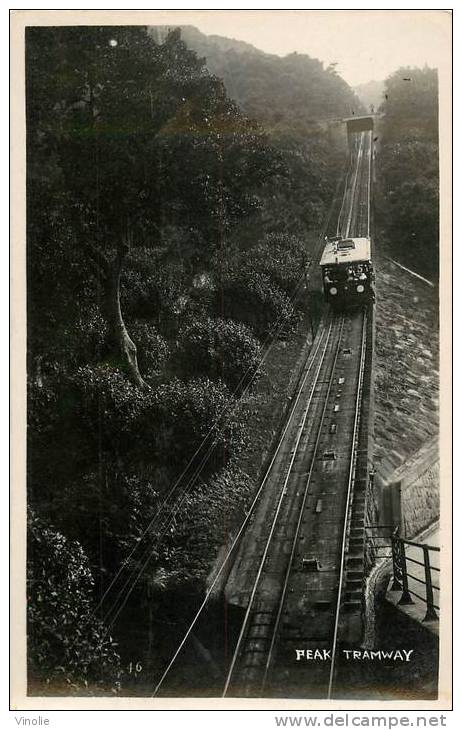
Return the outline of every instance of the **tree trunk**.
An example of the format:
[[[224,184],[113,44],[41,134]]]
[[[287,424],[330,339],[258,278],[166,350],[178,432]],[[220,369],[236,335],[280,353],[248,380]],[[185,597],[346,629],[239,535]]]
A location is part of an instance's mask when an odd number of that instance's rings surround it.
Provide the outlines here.
[[[142,388],[149,388],[140,373],[137,360],[137,348],[128,333],[122,315],[120,299],[120,280],[123,263],[130,247],[125,243],[121,244],[113,261],[109,261],[101,250],[88,242],[85,247],[94,266],[103,288],[103,299],[101,303],[102,314],[104,315],[108,329],[108,343],[114,355],[120,363],[127,371],[133,382]]]
[[[137,348],[128,333],[123,319],[120,301],[120,279],[123,261],[126,254],[126,250],[120,250],[115,259],[109,266],[104,282],[104,307],[108,329],[108,343],[115,356],[121,360],[121,364],[127,369],[132,380],[140,387],[148,388],[140,373],[137,360]]]

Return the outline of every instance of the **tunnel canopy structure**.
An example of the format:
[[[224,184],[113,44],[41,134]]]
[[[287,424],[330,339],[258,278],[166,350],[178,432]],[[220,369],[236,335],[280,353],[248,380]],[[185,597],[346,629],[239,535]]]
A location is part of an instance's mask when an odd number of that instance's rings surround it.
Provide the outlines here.
[[[347,125],[347,131],[350,135],[350,133],[355,133],[365,131],[373,130],[374,124],[374,116],[370,114],[363,116],[353,116],[344,120]]]

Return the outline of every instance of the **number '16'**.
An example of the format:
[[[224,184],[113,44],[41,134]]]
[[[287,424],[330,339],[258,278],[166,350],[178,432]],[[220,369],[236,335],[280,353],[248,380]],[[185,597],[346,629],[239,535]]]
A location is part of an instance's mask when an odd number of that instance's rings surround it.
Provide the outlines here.
[[[137,673],[141,672],[142,668],[142,664],[139,662],[138,662],[135,664],[132,663],[134,662],[130,662],[128,669],[129,673],[132,674],[133,672]]]

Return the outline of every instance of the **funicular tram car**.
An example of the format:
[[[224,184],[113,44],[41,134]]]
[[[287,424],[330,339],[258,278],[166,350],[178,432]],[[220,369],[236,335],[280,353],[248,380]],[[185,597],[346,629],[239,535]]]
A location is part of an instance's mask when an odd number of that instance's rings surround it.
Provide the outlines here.
[[[327,240],[320,263],[322,272],[323,288],[325,300],[331,303],[333,307],[340,308],[357,305],[368,302],[374,299],[374,291],[373,287],[374,277],[371,255],[371,243],[369,238],[347,238],[335,237]]]

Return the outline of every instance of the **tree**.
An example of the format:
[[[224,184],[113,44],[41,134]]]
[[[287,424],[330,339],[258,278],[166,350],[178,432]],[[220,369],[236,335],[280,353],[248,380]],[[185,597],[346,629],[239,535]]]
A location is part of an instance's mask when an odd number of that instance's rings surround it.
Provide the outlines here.
[[[213,380],[222,379],[228,386],[232,392],[241,393],[246,385],[259,375],[258,370],[261,358],[261,348],[251,330],[243,324],[229,320],[205,318],[193,320],[184,326],[180,333],[177,357],[181,372],[190,375],[205,375]]]
[[[71,542],[45,522],[30,509],[28,515],[28,553],[27,576],[28,606],[28,655],[30,663],[40,678],[52,682],[59,680],[86,684],[90,681],[108,683],[115,687],[120,675],[120,660],[113,642],[104,625],[95,613],[92,593],[93,580],[85,553],[78,542]]]
[[[130,251],[147,243],[161,245],[164,226],[177,223],[203,234],[195,237],[210,251],[226,230],[242,216],[251,214],[259,206],[252,194],[254,186],[271,174],[270,154],[260,130],[246,120],[227,97],[221,82],[207,73],[201,60],[181,42],[179,31],[171,33],[160,47],[140,27],[77,27],[27,29],[27,60],[28,190],[29,217],[33,220],[30,230],[30,259],[43,254],[43,238],[53,250],[64,231],[75,256],[82,259],[81,266],[92,266],[96,282],[96,297],[107,325],[107,342],[114,356],[138,386],[146,386],[138,368],[136,347],[126,328],[120,301],[121,275]],[[58,231],[51,224],[57,221]]]
[[[438,81],[436,69],[401,68],[387,79],[385,86],[385,100],[382,106],[383,118],[378,170],[382,193],[378,200],[378,217],[395,252],[408,264],[428,276],[435,276],[438,271],[439,251],[439,217],[438,190],[439,186],[438,149]]]
[[[293,330],[297,320],[297,314],[291,301],[287,295],[277,284],[273,283],[268,275],[257,271],[244,269],[240,272],[227,272],[221,277],[217,286],[216,297],[217,309],[223,317],[240,321],[253,329],[258,337],[263,340],[280,328],[287,332]]]
[[[402,141],[408,139],[420,139],[434,143],[438,143],[438,78],[437,69],[426,68],[404,67],[400,68],[385,81],[385,99],[380,109],[385,113],[385,123],[383,131],[383,143],[389,143]]]

